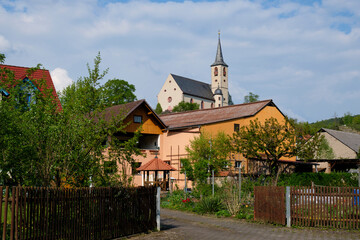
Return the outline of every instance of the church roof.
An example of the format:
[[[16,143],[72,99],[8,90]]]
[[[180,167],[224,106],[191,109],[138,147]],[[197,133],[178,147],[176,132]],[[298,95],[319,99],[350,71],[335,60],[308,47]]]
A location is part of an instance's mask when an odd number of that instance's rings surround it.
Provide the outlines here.
[[[360,134],[353,133],[340,131],[329,129],[323,128],[319,131],[322,132],[326,132],[344,144],[350,148],[357,153],[359,153],[360,147]]]
[[[228,67],[228,65],[224,62],[223,58],[221,45],[220,38],[220,32],[219,34],[218,43],[216,57],[215,56],[215,61],[211,66],[211,67],[214,66],[220,65]]]
[[[212,100],[214,100],[212,91],[211,90],[211,85],[206,83],[176,75],[174,74],[170,74],[183,92],[185,94],[198,97],[207,99]]]
[[[188,111],[184,112],[167,114],[159,116],[161,119],[170,130],[179,129],[204,125],[227,121],[237,119],[253,116],[255,115],[266,106],[272,106],[276,107],[272,100],[265,100],[261,101],[250,103],[227,106],[223,107]]]

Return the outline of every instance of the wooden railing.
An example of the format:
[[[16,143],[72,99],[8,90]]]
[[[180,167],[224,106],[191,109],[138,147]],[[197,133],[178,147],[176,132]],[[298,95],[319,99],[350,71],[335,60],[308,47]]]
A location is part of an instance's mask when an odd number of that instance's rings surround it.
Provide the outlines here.
[[[110,239],[117,238],[155,229],[156,225],[156,208],[155,187],[127,188],[86,188],[72,189],[44,188],[0,187],[0,202],[2,202],[2,208],[0,208],[2,239]]]
[[[144,181],[144,186],[147,187],[154,186],[158,186],[160,187],[162,191],[164,191],[168,190],[168,185],[169,185],[167,181]]]

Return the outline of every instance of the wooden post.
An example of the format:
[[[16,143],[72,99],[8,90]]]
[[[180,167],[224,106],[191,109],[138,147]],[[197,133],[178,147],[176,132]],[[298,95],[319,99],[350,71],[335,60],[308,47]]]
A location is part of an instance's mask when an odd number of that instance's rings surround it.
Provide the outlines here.
[[[161,189],[158,185],[157,189],[156,198],[156,218],[157,226],[157,230],[160,231],[160,195]]]

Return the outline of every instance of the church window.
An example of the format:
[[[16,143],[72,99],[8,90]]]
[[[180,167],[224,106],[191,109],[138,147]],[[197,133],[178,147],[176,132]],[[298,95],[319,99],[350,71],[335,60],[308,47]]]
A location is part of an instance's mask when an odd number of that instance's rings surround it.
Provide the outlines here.
[[[204,103],[205,102],[201,101],[201,109],[204,109]]]
[[[176,91],[176,88],[174,88],[174,91]]]
[[[169,83],[171,83],[171,80],[169,80]]]
[[[214,76],[218,76],[218,68],[216,66],[214,69]]]
[[[218,108],[219,107],[222,105],[218,104]]]
[[[190,101],[190,103],[193,103],[193,98],[191,98]]]
[[[225,82],[226,82],[226,79],[222,80]]]
[[[168,102],[170,103],[172,101],[172,97],[168,97]]]
[[[221,99],[221,97],[218,97],[219,102]]]
[[[224,66],[223,71],[223,76],[226,76],[226,68]]]
[[[217,79],[215,79],[215,82],[217,82]]]
[[[164,89],[164,93],[165,92],[168,90]]]

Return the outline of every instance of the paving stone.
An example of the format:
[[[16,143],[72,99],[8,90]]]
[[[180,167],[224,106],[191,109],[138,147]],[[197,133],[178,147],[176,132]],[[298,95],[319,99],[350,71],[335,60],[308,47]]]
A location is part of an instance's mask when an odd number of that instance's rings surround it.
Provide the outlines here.
[[[227,218],[218,218],[210,216],[203,216],[195,214],[165,209],[161,209],[161,231],[148,234],[143,234],[129,238],[135,240],[149,240],[153,239],[168,240],[211,240],[230,239],[269,240],[289,239],[298,240],[308,239],[311,240],[318,240],[327,239],[325,240],[349,239],[360,240],[360,231],[333,230],[310,228],[289,228],[280,226],[276,226],[268,224],[263,224],[247,222],[242,220]]]

